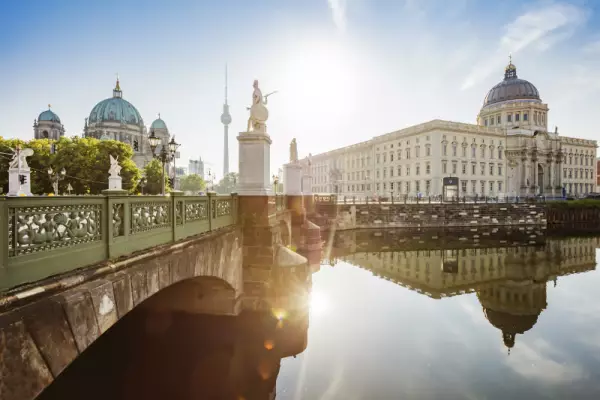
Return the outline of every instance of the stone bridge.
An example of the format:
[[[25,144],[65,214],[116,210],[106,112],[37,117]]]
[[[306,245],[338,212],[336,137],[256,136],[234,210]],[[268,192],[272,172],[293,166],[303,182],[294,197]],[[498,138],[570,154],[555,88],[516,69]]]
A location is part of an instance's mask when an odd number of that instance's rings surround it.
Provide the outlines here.
[[[277,307],[293,307],[289,297],[306,293],[293,293],[294,282],[307,282],[310,273],[307,259],[290,249],[320,251],[320,229],[306,221],[302,197],[277,195],[258,196],[218,195],[209,192],[206,196],[184,196],[176,192],[169,196],[133,196],[107,191],[103,196],[16,198],[0,199],[1,252],[0,265],[0,398],[6,400],[34,398],[99,337],[136,307],[146,308],[153,313],[176,312],[228,315],[238,315],[242,309],[260,311]]]

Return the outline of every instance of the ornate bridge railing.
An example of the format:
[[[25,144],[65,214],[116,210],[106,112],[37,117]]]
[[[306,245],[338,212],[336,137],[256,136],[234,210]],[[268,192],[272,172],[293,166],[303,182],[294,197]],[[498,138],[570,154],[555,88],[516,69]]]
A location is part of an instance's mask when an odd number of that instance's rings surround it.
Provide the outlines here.
[[[176,194],[169,196],[129,196],[123,195],[55,197],[20,197],[0,199],[0,291],[86,266],[217,229],[237,223],[237,195],[222,196],[210,193],[205,196],[184,196]]]

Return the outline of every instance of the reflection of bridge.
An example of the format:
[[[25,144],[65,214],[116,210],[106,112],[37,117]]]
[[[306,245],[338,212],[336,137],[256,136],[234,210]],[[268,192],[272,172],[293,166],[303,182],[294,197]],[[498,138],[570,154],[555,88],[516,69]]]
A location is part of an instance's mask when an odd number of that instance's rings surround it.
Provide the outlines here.
[[[330,256],[371,271],[375,275],[417,292],[437,299],[469,293],[477,293],[487,319],[503,332],[504,342],[508,348],[513,347],[516,334],[521,334],[533,327],[539,315],[546,307],[546,282],[556,281],[561,276],[594,270],[596,266],[596,248],[600,245],[597,238],[546,238],[538,236],[535,246],[530,244],[531,232],[525,234],[521,231],[501,233],[506,236],[492,247],[492,243],[482,243],[480,238],[494,233],[480,229],[470,233],[473,237],[461,243],[455,238],[467,233],[450,232],[446,234],[430,231],[408,233],[404,231],[389,232],[367,231],[340,232],[336,235]]]

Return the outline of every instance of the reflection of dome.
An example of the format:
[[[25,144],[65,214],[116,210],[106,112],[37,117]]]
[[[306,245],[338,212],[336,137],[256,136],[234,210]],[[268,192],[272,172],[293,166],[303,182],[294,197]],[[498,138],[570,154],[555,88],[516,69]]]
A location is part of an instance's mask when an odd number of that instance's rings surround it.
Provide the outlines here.
[[[151,125],[151,129],[163,129],[167,130],[167,127],[165,122],[160,117],[154,121],[153,122]]]
[[[87,123],[96,123],[105,121],[110,122],[119,122],[127,124],[138,125],[143,124],[143,121],[137,109],[130,103],[122,98],[122,92],[120,89],[119,81],[117,79],[117,84],[113,92],[113,97],[104,100],[98,103],[92,110]]]
[[[60,119],[57,114],[56,114],[52,111],[49,109],[39,114],[38,118],[38,122],[43,121],[48,121],[60,123]]]
[[[488,308],[484,308],[485,316],[492,325],[502,331],[504,343],[508,348],[513,348],[516,334],[522,334],[531,329],[535,324],[537,322],[538,314],[528,315],[515,315],[500,311],[496,311]]]
[[[541,101],[537,88],[531,83],[526,80],[520,79],[517,76],[516,68],[511,62],[505,69],[505,76],[504,80],[494,86],[487,94],[484,101],[483,107],[493,104],[510,100],[534,100]]]

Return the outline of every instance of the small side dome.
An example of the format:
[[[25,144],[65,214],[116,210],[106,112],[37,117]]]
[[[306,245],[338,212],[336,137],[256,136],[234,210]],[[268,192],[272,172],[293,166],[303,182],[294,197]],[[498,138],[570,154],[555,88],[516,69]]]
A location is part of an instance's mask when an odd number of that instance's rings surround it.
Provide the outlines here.
[[[168,130],[168,129],[165,122],[160,118],[160,114],[159,117],[159,118],[153,121],[151,125],[151,129],[163,129]]]
[[[50,110],[50,104],[48,110],[41,112],[38,117],[38,122],[41,121],[47,121],[61,123],[60,119],[57,114]]]

